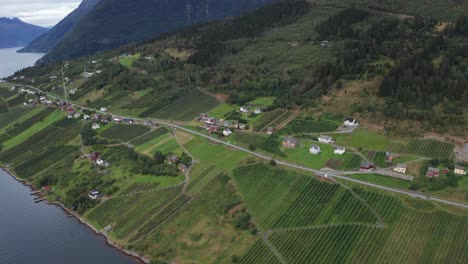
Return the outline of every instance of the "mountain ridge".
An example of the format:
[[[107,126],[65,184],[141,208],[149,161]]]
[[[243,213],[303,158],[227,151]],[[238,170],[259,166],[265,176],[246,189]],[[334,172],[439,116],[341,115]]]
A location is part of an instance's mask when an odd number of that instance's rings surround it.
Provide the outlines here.
[[[40,36],[35,39],[24,48],[18,51],[18,52],[22,53],[35,52],[47,53],[59,43],[65,36],[79,21],[82,17],[86,15],[93,7],[102,0],[83,0],[79,6],[72,12],[63,19],[56,25],[51,28],[47,33]]]
[[[18,18],[12,18],[0,17],[0,48],[6,48],[17,47],[25,45],[38,36],[48,31],[47,29],[42,27],[24,22]]]

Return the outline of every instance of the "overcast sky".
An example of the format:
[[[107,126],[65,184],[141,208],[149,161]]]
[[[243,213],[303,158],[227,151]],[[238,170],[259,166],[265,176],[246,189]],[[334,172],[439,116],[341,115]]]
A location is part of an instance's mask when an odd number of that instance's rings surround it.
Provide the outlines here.
[[[28,23],[43,26],[52,26],[59,22],[63,18],[77,7],[81,1],[79,0],[0,0],[0,17],[6,17],[11,18],[16,17]]]

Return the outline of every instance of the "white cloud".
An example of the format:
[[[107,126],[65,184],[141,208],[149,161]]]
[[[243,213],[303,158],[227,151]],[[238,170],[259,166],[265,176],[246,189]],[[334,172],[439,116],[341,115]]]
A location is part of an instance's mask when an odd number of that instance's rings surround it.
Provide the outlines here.
[[[8,17],[10,18],[17,17],[25,22],[42,26],[50,26],[54,25],[71,12],[80,4],[80,0],[0,0],[0,17]]]

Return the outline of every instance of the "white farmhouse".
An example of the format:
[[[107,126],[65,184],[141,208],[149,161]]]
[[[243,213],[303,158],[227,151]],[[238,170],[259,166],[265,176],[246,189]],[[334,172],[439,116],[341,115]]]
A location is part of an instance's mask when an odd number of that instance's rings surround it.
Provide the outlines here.
[[[359,124],[357,120],[351,117],[346,117],[348,118],[345,118],[344,122],[344,126],[358,126]]]
[[[258,114],[257,115],[262,113],[262,110],[258,108],[254,110],[254,114]]]
[[[249,112],[248,108],[247,108],[243,106],[241,107],[240,108],[240,112],[244,113],[248,113]]]
[[[232,132],[231,130],[226,128],[226,129],[223,130],[223,135],[225,136],[229,136],[233,133]]]
[[[393,170],[394,170],[394,172],[405,174],[407,169],[407,165],[402,163],[400,163],[396,165]]]
[[[101,107],[100,110],[102,112],[106,112],[109,110],[105,107]]]
[[[346,149],[344,148],[346,147],[338,146],[334,148],[334,153],[339,155],[343,155],[344,154]]]
[[[316,155],[321,152],[320,146],[316,145],[317,144],[312,144],[309,149],[309,152],[312,154]]]
[[[92,128],[92,129],[96,130],[100,128],[100,125],[97,123],[93,123]]]
[[[325,135],[320,135],[318,139],[319,142],[331,144],[332,143],[334,143],[333,139],[332,138],[332,137]]]

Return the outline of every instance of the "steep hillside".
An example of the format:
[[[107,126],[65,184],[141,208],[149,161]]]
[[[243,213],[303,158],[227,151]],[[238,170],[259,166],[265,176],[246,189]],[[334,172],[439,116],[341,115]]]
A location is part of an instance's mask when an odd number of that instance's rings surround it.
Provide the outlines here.
[[[82,17],[89,13],[94,6],[102,0],[83,0],[79,7],[67,16],[56,25],[48,32],[42,35],[35,39],[24,48],[18,52],[34,52],[47,53],[61,41],[64,37],[79,21]]]
[[[43,33],[47,32],[47,29],[34,25],[26,23],[17,18],[10,19],[6,18],[0,18],[0,48],[20,47],[25,45]]]
[[[277,0],[222,0],[218,1],[204,0],[176,0],[172,1],[162,0],[104,0],[95,7],[87,16],[77,24],[52,51],[41,60],[47,62],[74,58],[113,48],[135,41],[144,40],[187,25],[218,19],[228,16],[233,16]]]

